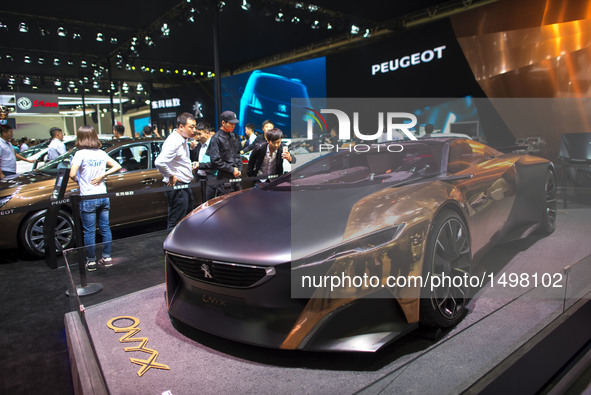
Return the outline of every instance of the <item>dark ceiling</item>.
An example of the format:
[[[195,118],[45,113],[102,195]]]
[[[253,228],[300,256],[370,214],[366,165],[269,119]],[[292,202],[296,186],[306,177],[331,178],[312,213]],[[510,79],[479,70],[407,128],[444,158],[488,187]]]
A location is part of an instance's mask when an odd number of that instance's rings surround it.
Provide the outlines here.
[[[90,93],[106,94],[110,75],[116,85],[125,81],[135,89],[139,81],[146,92],[152,88],[193,82],[210,78],[214,70],[214,20],[218,15],[219,70],[222,75],[234,73],[272,61],[303,59],[310,48],[330,48],[330,44],[354,42],[368,32],[371,36],[363,40],[375,39],[374,33],[386,29],[389,33],[405,29],[409,21],[436,16],[451,8],[460,9],[473,1],[409,0],[366,0],[359,2],[327,0],[315,0],[311,3],[288,0],[239,0],[123,1],[104,0],[100,1],[3,1],[0,11],[0,90],[31,91],[68,91],[73,93],[83,86]],[[359,34],[351,34],[352,24],[359,27]],[[163,26],[166,22],[169,31],[167,36]],[[97,41],[97,34],[102,34],[102,41]]]

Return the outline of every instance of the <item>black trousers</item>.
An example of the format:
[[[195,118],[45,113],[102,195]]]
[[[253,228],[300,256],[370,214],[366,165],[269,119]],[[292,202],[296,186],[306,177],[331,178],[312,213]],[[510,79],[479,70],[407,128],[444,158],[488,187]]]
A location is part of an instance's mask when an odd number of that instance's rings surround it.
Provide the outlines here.
[[[168,212],[167,229],[172,229],[193,209],[193,193],[189,187],[176,189],[165,191],[165,195],[168,201]],[[181,187],[188,184],[177,182],[176,187]]]

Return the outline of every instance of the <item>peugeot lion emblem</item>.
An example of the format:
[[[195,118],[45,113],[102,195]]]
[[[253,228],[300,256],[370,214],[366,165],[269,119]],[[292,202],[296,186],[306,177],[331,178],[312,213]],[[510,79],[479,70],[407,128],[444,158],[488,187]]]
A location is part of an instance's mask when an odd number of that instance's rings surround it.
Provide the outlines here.
[[[207,264],[203,263],[201,266],[201,269],[204,273],[204,278],[208,278],[213,279],[213,278],[210,272],[210,268]]]

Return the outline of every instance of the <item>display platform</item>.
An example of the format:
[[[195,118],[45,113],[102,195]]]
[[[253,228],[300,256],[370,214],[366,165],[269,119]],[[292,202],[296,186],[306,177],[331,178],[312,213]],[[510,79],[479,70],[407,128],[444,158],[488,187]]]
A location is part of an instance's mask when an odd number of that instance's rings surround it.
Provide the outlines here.
[[[311,353],[295,351],[271,350],[237,343],[198,333],[188,337],[173,327],[168,316],[164,297],[165,287],[161,284],[83,309],[83,315],[73,311],[65,318],[69,341],[77,350],[70,349],[71,358],[82,358],[87,362],[94,359],[101,370],[94,370],[101,378],[88,372],[77,372],[79,393],[100,393],[103,389],[112,394],[137,393],[165,394],[296,393],[314,394],[385,393],[437,393],[486,392],[486,388],[500,378],[521,358],[525,356],[571,317],[588,308],[591,295],[591,245],[586,242],[591,216],[590,209],[572,209],[559,212],[557,231],[549,237],[533,237],[494,248],[481,263],[479,273],[494,273],[493,286],[488,285],[482,288],[470,303],[468,314],[457,326],[436,340],[419,336],[430,334],[418,332],[410,335],[373,354],[347,353]],[[499,286],[502,274],[525,273],[532,279],[534,275],[559,274],[560,280],[555,286]],[[591,336],[591,323],[570,347],[583,347]],[[74,328],[85,320],[94,354],[84,350],[86,332]],[[74,362],[72,366],[93,370],[92,364]],[[538,359],[541,364],[559,359],[556,354],[546,355],[548,361]],[[529,380],[525,379],[515,385],[526,385]],[[102,379],[105,387],[94,385]],[[542,380],[550,380],[541,373]]]

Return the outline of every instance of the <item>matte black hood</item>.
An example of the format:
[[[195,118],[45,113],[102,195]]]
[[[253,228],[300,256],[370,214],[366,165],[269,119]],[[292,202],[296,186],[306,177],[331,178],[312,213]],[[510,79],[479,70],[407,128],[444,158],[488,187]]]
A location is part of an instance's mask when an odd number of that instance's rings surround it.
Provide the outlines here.
[[[269,265],[285,263],[331,247],[341,243],[344,232],[352,207],[363,197],[384,187],[377,185],[373,187],[361,188],[357,187],[300,191],[280,191],[255,188],[245,191],[187,217],[172,231],[164,243],[164,250],[184,255],[238,263]]]

